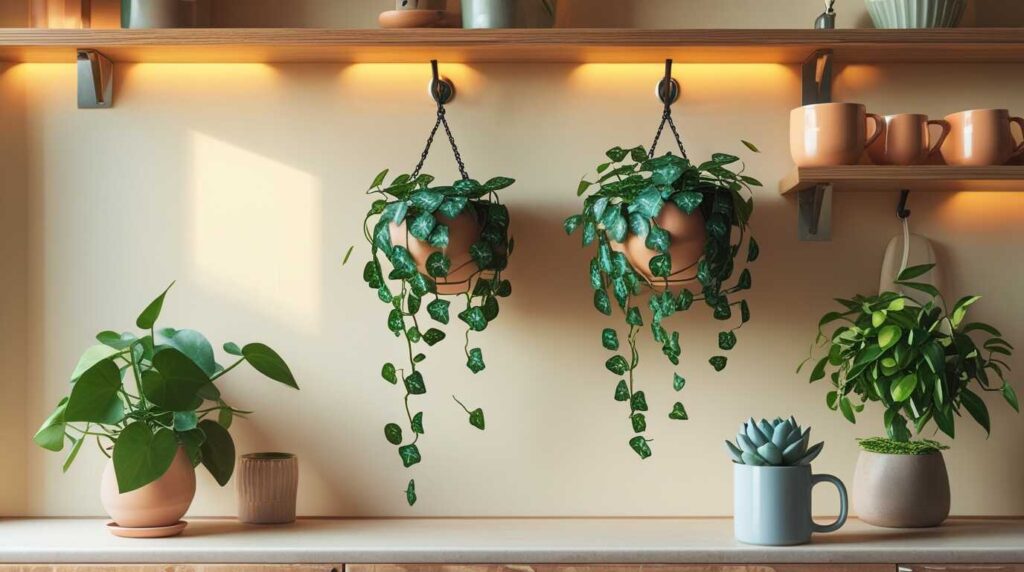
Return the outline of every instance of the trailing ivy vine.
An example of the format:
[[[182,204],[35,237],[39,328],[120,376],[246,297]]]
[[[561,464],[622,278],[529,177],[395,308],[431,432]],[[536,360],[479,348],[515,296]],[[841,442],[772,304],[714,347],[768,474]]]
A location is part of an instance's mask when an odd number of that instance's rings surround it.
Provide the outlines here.
[[[499,298],[511,295],[511,283],[502,277],[515,243],[509,236],[509,214],[496,192],[513,184],[515,180],[504,177],[493,178],[482,184],[466,177],[448,186],[432,186],[435,177],[424,174],[415,175],[401,174],[385,185],[388,170],[383,170],[374,180],[367,193],[380,196],[372,204],[364,222],[364,234],[371,247],[372,258],[364,268],[363,279],[390,308],[386,323],[388,330],[405,341],[407,360],[403,366],[390,362],[383,364],[381,375],[386,382],[404,387],[405,419],[400,423],[389,423],[383,428],[387,442],[396,447],[402,463],[408,469],[422,460],[418,444],[420,437],[425,434],[424,413],[415,409],[409,398],[427,393],[427,386],[421,365],[427,357],[421,345],[433,346],[445,339],[445,332],[424,322],[427,318],[443,326],[450,323],[451,302],[438,294],[436,282],[463,268],[454,268],[447,251],[449,244],[449,222],[464,213],[472,215],[480,230],[479,238],[469,248],[469,254],[476,269],[465,283],[465,308],[456,315],[466,326],[463,345],[467,368],[475,374],[486,369],[481,347],[470,347],[470,332],[483,332],[499,315]],[[399,225],[399,232],[406,232],[406,241],[421,241],[436,249],[419,269],[408,247],[392,243],[392,225]],[[482,408],[469,409],[453,395],[454,404],[465,410],[470,424],[481,431],[486,427]],[[410,507],[418,499],[413,478],[404,492]],[[385,274],[381,261],[382,255],[392,268]]]
[[[762,186],[757,180],[729,167],[740,162],[738,157],[722,153],[713,154],[710,161],[695,165],[686,158],[668,154],[652,159],[643,147],[627,149],[616,147],[606,152],[607,160],[596,167],[597,178],[580,182],[576,195],[586,195],[581,213],[568,217],[563,224],[568,235],[580,228],[583,246],[596,245],[589,272],[596,310],[609,317],[617,305],[625,320],[625,355],[621,355],[619,330],[605,327],[600,337],[603,348],[616,353],[605,362],[605,367],[619,379],[614,391],[615,400],[626,403],[634,436],[627,442],[641,459],[651,456],[651,440],[645,437],[649,407],[644,390],[638,390],[635,375],[639,362],[637,339],[646,322],[668,360],[676,366],[681,362],[680,332],[666,330],[665,319],[690,309],[695,302],[704,301],[717,320],[737,322],[735,326],[724,328],[718,335],[718,347],[725,353],[737,344],[736,330],[751,318],[747,301],[735,296],[751,287],[751,273],[744,267],[733,284],[729,283],[736,271],[735,260],[746,239],[745,261],[754,262],[759,256],[759,246],[747,229],[753,207],[751,188]],[[655,222],[662,210],[670,202],[689,215],[699,211],[704,216],[707,239],[701,257],[695,264],[696,278],[676,293],[677,273],[694,268],[683,268],[671,259],[671,235]],[[648,265],[655,282],[650,284],[615,243],[622,245],[631,234],[644,240],[647,248],[657,252]],[[676,401],[666,415],[672,420],[688,420],[688,413],[682,401]],[[726,355],[711,356],[709,363],[717,372],[727,367]],[[685,376],[675,373],[672,383],[675,390],[680,392],[686,384]],[[641,300],[646,295],[650,319],[646,321]],[[743,142],[751,151],[758,152],[752,144]],[[734,308],[738,309],[739,319],[735,320]]]

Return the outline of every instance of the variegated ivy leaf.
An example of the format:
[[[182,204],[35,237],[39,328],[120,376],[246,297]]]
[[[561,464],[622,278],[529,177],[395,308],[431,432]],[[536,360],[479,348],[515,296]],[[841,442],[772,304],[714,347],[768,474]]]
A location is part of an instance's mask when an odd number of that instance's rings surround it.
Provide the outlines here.
[[[415,483],[414,479],[410,479],[405,492],[408,505],[413,506],[417,501],[417,497]]]
[[[371,206],[369,213],[371,215],[377,215],[383,213],[384,209],[387,207],[388,203],[385,199],[374,200]]]
[[[630,401],[630,406],[633,411],[648,411],[648,406],[645,397],[644,391],[637,391],[631,396]]]
[[[612,271],[612,263],[611,248],[607,243],[602,241],[598,248],[598,252],[597,259],[600,270],[610,274]]]
[[[381,287],[382,283],[382,279],[381,270],[379,264],[376,260],[371,260],[364,266],[363,275],[363,279],[371,289],[377,289]]]
[[[601,220],[608,206],[609,202],[608,197],[598,197],[594,202],[592,208],[592,215],[595,220]]]
[[[428,243],[433,247],[443,249],[447,247],[449,243],[449,226],[442,224],[436,224],[427,239]]]
[[[395,384],[397,383],[397,378],[395,365],[389,362],[383,365],[381,374],[383,378],[390,383]]]
[[[579,226],[583,222],[583,217],[577,214],[569,217],[565,220],[563,225],[567,235],[571,235]]]
[[[747,262],[752,262],[756,261],[759,256],[760,251],[759,246],[756,240],[752,237],[750,237],[748,245],[748,249]]]
[[[414,444],[399,447],[398,451],[404,466],[407,468],[421,462],[421,456],[417,446]]]
[[[409,228],[409,232],[415,237],[421,240],[426,240],[436,225],[436,220],[432,214],[428,212],[423,212],[415,218]]]
[[[694,297],[693,293],[689,289],[685,289],[681,292],[680,292],[677,304],[677,309],[680,311],[685,311],[689,309],[693,303]]]
[[[627,311],[626,322],[632,326],[643,327],[643,319],[641,314],[639,308],[634,306],[635,307],[630,307]]]
[[[610,328],[605,328],[602,333],[602,344],[604,348],[613,351],[619,349],[619,342],[616,331]]]
[[[681,391],[685,387],[686,381],[683,377],[677,374],[674,374],[673,383],[673,387],[676,392]]]
[[[618,375],[622,375],[629,370],[629,365],[624,357],[617,355],[608,359],[605,365],[608,370]]]
[[[610,300],[607,294],[604,290],[596,290],[594,297],[594,306],[603,314],[610,316],[612,312],[612,308]]]
[[[488,268],[493,260],[493,253],[490,245],[484,242],[476,242],[470,248],[470,255],[480,268]]]
[[[701,204],[703,200],[703,194],[696,191],[685,191],[674,195],[672,199],[678,207],[688,214],[692,214]]]
[[[603,281],[601,272],[597,258],[596,257],[591,259],[590,268],[590,281],[592,289],[598,290],[603,288]]]
[[[596,236],[597,229],[595,224],[592,220],[587,220],[584,224],[582,235],[582,244],[585,246],[589,246],[594,240]]]
[[[737,342],[736,334],[732,331],[724,331],[719,333],[718,340],[719,348],[727,351],[733,349]]]
[[[435,287],[433,281],[428,280],[425,276],[417,272],[408,282],[413,293],[421,297],[431,292],[433,292]]]
[[[428,314],[435,320],[443,324],[449,324],[449,310],[450,302],[443,299],[436,299],[428,304],[427,307]]]
[[[663,253],[667,252],[671,241],[669,233],[663,229],[656,226],[652,226],[650,232],[647,236],[645,242],[645,246],[650,249]]]
[[[489,322],[495,320],[499,313],[499,304],[496,298],[492,296],[488,296],[485,300],[482,306],[482,310],[486,321]]]
[[[403,439],[401,427],[394,423],[390,423],[385,426],[384,431],[387,441],[393,445],[399,445]]]
[[[493,203],[487,204],[487,221],[489,226],[495,226],[503,229],[508,227],[509,221],[509,216],[508,209],[505,205]]]
[[[727,358],[724,356],[715,356],[711,358],[710,357],[709,362],[716,371],[720,372],[726,367],[727,363]]]
[[[672,267],[671,258],[668,254],[659,254],[651,259],[649,263],[649,268],[653,276],[664,278],[670,276]]]
[[[478,408],[469,413],[469,420],[470,424],[477,428],[481,430],[485,430],[485,419],[483,410],[480,408]]]
[[[487,326],[487,320],[482,309],[479,307],[472,307],[466,309],[457,316],[469,326],[472,331],[483,331]]]
[[[669,414],[669,418],[675,420],[688,420],[688,415],[683,404],[677,401],[674,405],[672,410]]]
[[[507,297],[511,295],[512,291],[512,287],[510,281],[506,280],[502,280],[498,285],[495,292],[498,297]]]
[[[430,328],[422,336],[424,341],[430,346],[434,345],[445,339],[446,335],[443,331],[435,328]]]
[[[460,214],[466,206],[468,202],[467,197],[448,197],[438,208],[436,211],[450,219],[454,218]]]
[[[632,213],[629,218],[629,230],[634,235],[641,238],[647,237],[651,227],[649,220],[649,218],[639,213]]]
[[[418,395],[426,393],[425,383],[421,372],[415,371],[404,378],[404,384],[408,393],[414,395]]]
[[[489,180],[483,185],[485,189],[492,192],[506,188],[512,185],[516,180],[506,177],[502,177],[495,177]]]
[[[614,395],[614,399],[621,402],[628,401],[630,397],[628,386],[625,380],[620,380],[617,385],[615,391]]]
[[[467,365],[467,367],[475,374],[485,369],[485,365],[482,354],[482,350],[479,348],[474,348],[469,351]]]
[[[435,278],[448,276],[450,266],[450,261],[447,256],[441,252],[432,252],[426,262],[426,268],[429,275]]]
[[[727,299],[723,296],[722,300],[714,307],[713,318],[724,321],[730,319],[732,315],[731,305],[729,304]]]
[[[385,207],[382,213],[382,220],[389,221],[400,225],[405,219],[408,209],[408,203],[404,201],[398,201],[389,204]]]
[[[618,207],[610,209],[602,221],[611,239],[617,242],[622,243],[625,239],[628,229],[628,224],[620,209]]]
[[[422,337],[417,327],[413,326],[406,331],[406,336],[410,342],[414,343],[418,343]]]
[[[404,329],[404,320],[401,312],[396,309],[392,309],[388,317],[387,325],[389,330],[393,332],[397,337]]]
[[[407,298],[407,306],[409,314],[416,314],[420,310],[422,298],[419,295],[411,294]]]
[[[414,277],[417,273],[416,265],[408,250],[404,247],[400,246],[394,246],[389,259],[393,266],[393,270],[390,274],[390,279],[409,279]]]
[[[423,426],[423,412],[417,412],[413,417],[410,426],[413,432],[419,434],[424,434],[425,432]]]
[[[390,255],[392,251],[391,237],[390,234],[389,221],[382,218],[375,226],[373,234],[373,242],[374,246],[386,255]]]
[[[630,439],[629,444],[632,449],[636,452],[641,459],[645,459],[651,456],[652,452],[648,444],[648,441],[641,436],[637,436]]]
[[[613,281],[613,293],[620,308],[625,309],[629,295],[629,289],[624,279],[620,278],[615,278]]]
[[[630,213],[637,213],[649,219],[657,217],[661,210],[663,202],[661,194],[654,186],[638,194],[628,208]]]
[[[740,304],[741,314],[741,322],[744,323],[748,322],[750,318],[750,313],[748,304],[746,300],[742,300]]]
[[[378,297],[382,302],[387,303],[393,303],[394,298],[387,284],[382,283],[377,291]]]
[[[632,427],[635,433],[641,433],[645,431],[647,427],[646,418],[644,414],[640,413],[636,413],[631,416]]]
[[[445,198],[442,194],[434,191],[426,190],[422,190],[412,194],[409,200],[413,206],[418,208],[425,213],[433,213],[441,205]]]

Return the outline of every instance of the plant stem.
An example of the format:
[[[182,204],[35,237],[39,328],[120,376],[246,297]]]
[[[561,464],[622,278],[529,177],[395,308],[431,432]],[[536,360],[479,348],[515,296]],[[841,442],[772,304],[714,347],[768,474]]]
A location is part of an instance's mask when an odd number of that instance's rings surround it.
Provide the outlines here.
[[[460,406],[464,409],[467,414],[471,414],[471,411],[454,395],[452,395],[453,400]]]
[[[211,376],[210,380],[211,382],[217,379],[227,373],[231,370],[236,367],[243,362],[246,361],[246,357],[241,357],[241,358],[228,367],[221,371]]]

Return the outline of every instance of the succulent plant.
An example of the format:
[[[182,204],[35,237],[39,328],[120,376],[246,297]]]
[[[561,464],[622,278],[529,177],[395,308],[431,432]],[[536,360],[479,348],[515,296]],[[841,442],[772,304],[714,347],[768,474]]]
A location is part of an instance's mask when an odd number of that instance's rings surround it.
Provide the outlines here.
[[[802,429],[793,416],[786,419],[777,418],[772,422],[763,419],[758,423],[752,417],[742,425],[736,439],[736,444],[726,440],[726,446],[735,463],[756,466],[790,466],[809,465],[824,447],[821,442],[809,447],[810,428]]]

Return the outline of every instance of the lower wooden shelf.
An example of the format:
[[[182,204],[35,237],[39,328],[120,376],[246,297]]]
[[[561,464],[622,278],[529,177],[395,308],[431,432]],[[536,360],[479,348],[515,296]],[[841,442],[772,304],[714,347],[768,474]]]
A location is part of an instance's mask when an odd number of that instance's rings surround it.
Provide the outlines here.
[[[895,191],[906,189],[916,192],[998,191],[1003,192],[1024,191],[1024,166],[998,166],[970,167],[939,165],[899,166],[852,165],[823,167],[796,168],[780,181],[779,190],[782,195],[809,189],[821,184],[832,184],[834,191]]]

